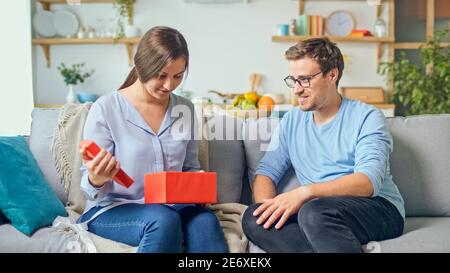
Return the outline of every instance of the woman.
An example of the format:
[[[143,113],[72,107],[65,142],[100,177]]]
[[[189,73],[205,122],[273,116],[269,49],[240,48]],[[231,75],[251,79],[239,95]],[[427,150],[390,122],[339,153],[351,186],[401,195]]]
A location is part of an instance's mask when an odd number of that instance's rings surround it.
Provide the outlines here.
[[[223,233],[216,217],[211,211],[199,205],[189,204],[166,205],[152,204],[143,204],[144,186],[144,174],[166,171],[199,171],[198,148],[196,141],[191,137],[194,129],[194,112],[192,103],[171,93],[181,84],[188,67],[189,55],[185,39],[177,30],[166,27],[153,27],[142,37],[134,58],[135,66],[124,83],[118,91],[102,97],[93,104],[87,118],[84,130],[84,139],[94,140],[103,149],[94,159],[88,160],[84,148],[80,150],[84,163],[81,187],[88,200],[85,211],[79,221],[88,221],[89,231],[106,238],[133,246],[138,246],[138,252],[181,252],[183,248],[187,252],[227,252],[227,246]],[[128,189],[111,180],[121,167],[136,181]],[[172,114],[179,105],[190,110],[191,119],[182,119]],[[175,128],[190,128],[189,132],[173,132]],[[184,122],[186,126],[179,125]]]

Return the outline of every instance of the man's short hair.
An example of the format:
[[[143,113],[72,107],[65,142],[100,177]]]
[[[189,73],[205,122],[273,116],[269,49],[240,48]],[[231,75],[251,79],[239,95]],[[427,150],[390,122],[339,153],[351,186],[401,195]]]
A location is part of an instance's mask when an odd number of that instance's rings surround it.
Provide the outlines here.
[[[337,68],[339,72],[337,81],[336,82],[336,87],[337,87],[342,76],[344,68],[344,62],[342,54],[340,50],[335,43],[331,42],[328,38],[312,38],[300,42],[293,46],[288,49],[285,54],[287,60],[291,61],[301,59],[305,57],[308,57],[315,60],[319,65],[322,72],[324,76],[332,69]]]

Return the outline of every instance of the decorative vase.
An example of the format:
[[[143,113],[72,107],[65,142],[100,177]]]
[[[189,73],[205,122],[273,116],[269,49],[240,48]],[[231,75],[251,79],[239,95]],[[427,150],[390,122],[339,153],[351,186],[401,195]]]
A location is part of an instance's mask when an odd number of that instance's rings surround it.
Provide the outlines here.
[[[69,103],[76,103],[77,101],[76,95],[74,89],[74,85],[68,85],[69,89],[69,91],[66,97],[66,102]]]
[[[137,27],[133,25],[127,24],[126,26],[125,24],[124,31],[125,35],[127,38],[136,37],[140,36],[140,29]]]
[[[386,24],[384,20],[378,17],[375,23],[374,28],[375,36],[378,37],[385,37],[387,34],[387,28]]]

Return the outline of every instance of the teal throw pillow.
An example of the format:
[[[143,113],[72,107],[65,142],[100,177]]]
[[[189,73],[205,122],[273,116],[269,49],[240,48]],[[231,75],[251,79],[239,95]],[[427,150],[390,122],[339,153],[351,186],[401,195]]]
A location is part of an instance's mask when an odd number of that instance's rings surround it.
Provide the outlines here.
[[[15,137],[0,137],[0,210],[16,229],[27,235],[31,235],[39,228],[50,225],[57,216],[67,216],[64,206],[53,191],[41,172],[36,161],[31,152],[25,139],[21,136]]]

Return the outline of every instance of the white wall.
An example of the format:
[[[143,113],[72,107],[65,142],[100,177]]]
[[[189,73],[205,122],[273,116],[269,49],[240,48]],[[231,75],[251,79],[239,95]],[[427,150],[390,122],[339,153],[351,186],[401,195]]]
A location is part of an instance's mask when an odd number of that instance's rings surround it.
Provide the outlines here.
[[[282,80],[288,73],[284,53],[290,43],[271,43],[271,37],[276,31],[276,24],[289,22],[291,18],[295,18],[298,10],[297,1],[287,0],[251,0],[249,4],[187,4],[180,0],[137,0],[135,6],[136,11],[135,24],[143,30],[158,25],[166,25],[179,29],[187,39],[191,55],[191,64],[188,78],[184,89],[194,91],[195,96],[210,96],[217,100],[216,95],[206,94],[210,89],[228,92],[246,92],[249,88],[249,73],[259,73],[263,75],[260,91],[264,93],[273,92],[281,92],[290,95]],[[56,68],[60,62],[72,63],[79,62],[86,62],[87,66],[96,70],[96,74],[77,90],[103,94],[116,90],[125,78],[129,70],[125,46],[99,45],[55,46],[51,49],[52,67],[48,69],[41,49],[34,46],[35,66],[36,103],[60,103],[64,101],[66,88]],[[349,57],[350,63],[345,70],[341,86],[385,86],[384,79],[376,75],[376,46],[372,44],[340,44],[342,51]],[[358,28],[372,29],[376,12],[375,7],[367,5],[366,1],[307,1],[305,8],[306,14],[319,14],[325,16],[337,9],[349,10],[355,15]],[[96,26],[98,18],[109,18],[115,15],[111,4],[84,4],[79,6],[54,5],[53,9],[69,9],[77,14],[84,25]]]
[[[3,37],[0,46],[0,82],[1,86],[0,93],[0,135],[10,135],[29,134],[29,129],[31,120],[30,116],[33,105],[33,94],[31,54],[30,1],[4,1],[0,10],[0,25],[3,25],[1,34]]]

